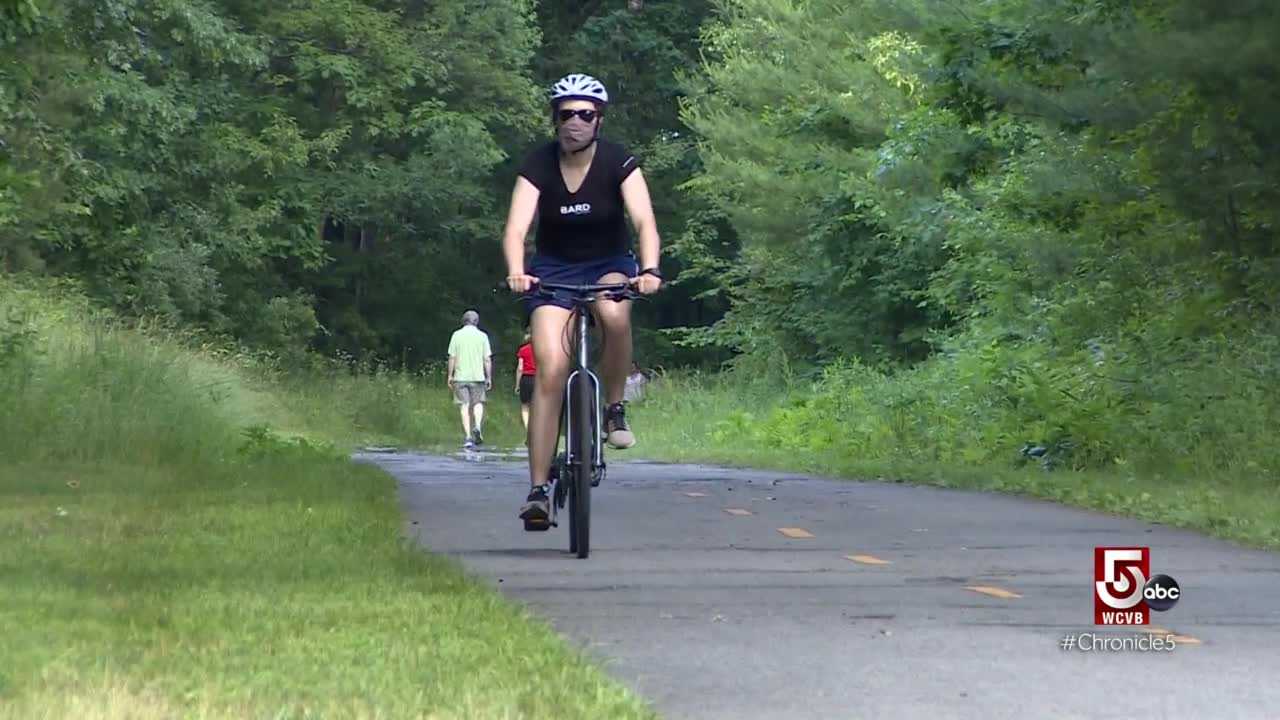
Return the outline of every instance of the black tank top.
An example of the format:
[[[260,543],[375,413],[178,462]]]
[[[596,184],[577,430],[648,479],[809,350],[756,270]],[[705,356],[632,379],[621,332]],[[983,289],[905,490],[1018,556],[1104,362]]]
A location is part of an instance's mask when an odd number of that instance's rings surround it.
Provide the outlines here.
[[[570,261],[586,261],[624,254],[630,250],[630,234],[625,217],[625,208],[620,188],[622,183],[639,165],[638,159],[619,144],[600,138],[590,166],[577,193],[569,193],[560,170],[558,143],[554,141],[531,151],[518,173],[539,189],[536,253]]]

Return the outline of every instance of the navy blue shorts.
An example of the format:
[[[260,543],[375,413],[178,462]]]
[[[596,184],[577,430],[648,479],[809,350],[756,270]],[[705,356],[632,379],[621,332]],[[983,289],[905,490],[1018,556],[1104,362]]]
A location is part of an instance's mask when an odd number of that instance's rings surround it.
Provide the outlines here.
[[[638,262],[633,252],[601,259],[575,262],[544,255],[535,256],[530,263],[528,273],[545,282],[561,284],[595,284],[604,276],[611,273],[621,273],[630,278],[635,277],[639,270]],[[524,299],[526,311],[530,316],[535,308],[544,305],[553,305],[572,310],[572,302],[567,299],[535,296]]]

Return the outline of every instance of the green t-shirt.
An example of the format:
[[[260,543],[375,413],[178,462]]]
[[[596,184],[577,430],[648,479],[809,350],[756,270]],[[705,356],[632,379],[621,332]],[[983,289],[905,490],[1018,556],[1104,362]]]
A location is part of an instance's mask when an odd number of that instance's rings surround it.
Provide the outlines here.
[[[489,339],[486,333],[471,325],[456,330],[451,337],[448,350],[449,357],[457,357],[453,379],[457,382],[485,382],[484,360],[492,355]]]

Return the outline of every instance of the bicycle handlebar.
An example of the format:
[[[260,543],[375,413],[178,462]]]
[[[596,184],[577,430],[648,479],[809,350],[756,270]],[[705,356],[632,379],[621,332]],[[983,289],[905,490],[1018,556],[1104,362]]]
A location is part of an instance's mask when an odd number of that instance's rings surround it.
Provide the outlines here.
[[[520,293],[524,295],[534,295],[551,296],[557,291],[571,293],[576,296],[585,298],[595,293],[603,292],[612,297],[626,299],[635,299],[643,296],[631,290],[630,282],[574,285],[544,282],[536,282],[528,293]],[[494,285],[494,292],[511,289],[505,279]]]
[[[625,282],[619,283],[589,284],[579,285],[539,282],[535,286],[548,291],[565,291],[586,294],[597,292],[622,291],[630,289],[630,284]]]

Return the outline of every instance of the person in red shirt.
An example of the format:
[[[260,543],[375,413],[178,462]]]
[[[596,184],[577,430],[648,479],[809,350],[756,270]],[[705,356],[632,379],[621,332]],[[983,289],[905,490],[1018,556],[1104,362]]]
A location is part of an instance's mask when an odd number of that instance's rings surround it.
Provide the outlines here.
[[[527,433],[530,413],[530,404],[533,396],[536,367],[530,333],[526,332],[523,338],[523,343],[517,351],[516,380],[516,391],[520,397],[522,419]]]

